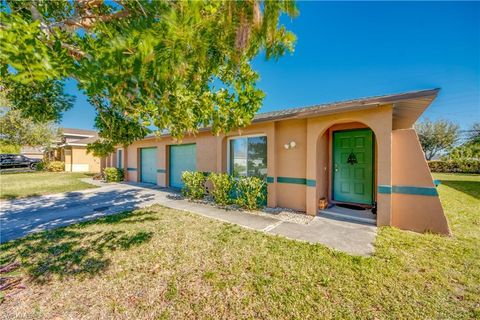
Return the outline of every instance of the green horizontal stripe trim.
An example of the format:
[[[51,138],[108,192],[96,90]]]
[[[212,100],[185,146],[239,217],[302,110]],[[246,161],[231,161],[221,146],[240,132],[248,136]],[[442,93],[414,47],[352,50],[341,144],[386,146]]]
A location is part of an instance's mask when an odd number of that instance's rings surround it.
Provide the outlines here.
[[[436,188],[432,187],[427,187],[405,186],[395,186],[382,185],[378,186],[378,192],[384,194],[392,194],[390,193],[401,194],[418,195],[425,196],[438,196],[438,193]]]
[[[127,168],[127,171],[135,171],[138,169],[136,168]]]
[[[306,185],[310,187],[315,187],[316,185],[316,180],[308,179],[306,179]]]
[[[406,194],[416,195],[431,196],[438,196],[438,192],[437,192],[436,188],[429,187],[425,187],[405,186],[392,186],[392,189],[393,193]]]
[[[166,169],[157,169],[157,173],[166,173]]]
[[[267,180],[266,178],[267,183],[274,183],[275,180],[274,177],[267,176]]]
[[[277,181],[278,183],[282,183],[297,184],[306,185],[306,180],[305,178],[301,178],[283,177],[277,177]]]
[[[285,177],[277,177],[277,182],[279,183],[283,183],[296,184],[305,185],[311,187],[315,187],[316,185],[316,180],[303,178]],[[269,182],[268,179],[269,178],[268,176],[267,178],[267,182]],[[272,179],[273,181],[273,177],[270,177]]]
[[[392,187],[388,185],[379,185],[377,189],[378,189],[378,193],[383,194],[391,194],[392,192]]]

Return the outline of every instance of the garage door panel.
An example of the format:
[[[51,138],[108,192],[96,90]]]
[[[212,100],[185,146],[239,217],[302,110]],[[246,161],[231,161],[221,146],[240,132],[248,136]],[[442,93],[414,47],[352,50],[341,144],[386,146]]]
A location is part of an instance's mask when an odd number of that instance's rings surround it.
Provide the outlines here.
[[[185,145],[174,145],[170,146],[170,179],[170,186],[176,188],[183,188],[183,183],[181,179],[181,176],[184,171],[196,171],[196,144],[187,144]]]
[[[156,171],[157,163],[157,148],[142,148],[140,153],[141,169],[141,182],[156,184],[157,182],[157,169]]]

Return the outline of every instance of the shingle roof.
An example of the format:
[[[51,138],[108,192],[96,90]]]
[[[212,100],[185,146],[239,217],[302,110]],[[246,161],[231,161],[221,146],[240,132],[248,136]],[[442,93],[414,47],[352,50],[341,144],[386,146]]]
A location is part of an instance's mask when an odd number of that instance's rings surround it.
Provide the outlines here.
[[[253,122],[259,122],[290,118],[312,116],[316,114],[327,113],[335,113],[343,111],[347,111],[353,108],[358,109],[358,107],[382,104],[389,104],[406,100],[419,99],[426,97],[435,97],[438,93],[440,88],[415,91],[397,94],[392,94],[362,98],[316,105],[292,108],[270,112],[260,113],[255,116]]]
[[[371,108],[376,106],[387,105],[393,105],[392,120],[392,129],[410,128],[424,111],[438,95],[440,88],[421,90],[396,94],[392,94],[355,99],[316,105],[292,108],[262,113],[258,113],[251,123],[255,123],[300,118],[305,118],[317,116]],[[149,139],[157,136],[153,133],[146,136],[144,139]],[[205,127],[198,130],[203,132],[210,130],[210,127]],[[166,137],[169,136],[168,131],[160,136]]]

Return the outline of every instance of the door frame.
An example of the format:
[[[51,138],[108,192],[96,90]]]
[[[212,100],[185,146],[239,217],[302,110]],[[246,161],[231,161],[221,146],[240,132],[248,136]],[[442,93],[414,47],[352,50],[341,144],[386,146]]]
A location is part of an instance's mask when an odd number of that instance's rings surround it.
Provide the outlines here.
[[[346,204],[353,205],[366,208],[371,208],[375,205],[376,199],[376,166],[376,139],[374,131],[368,127],[360,127],[362,128],[341,129],[335,130],[331,130],[330,139],[329,173],[330,178],[330,202],[334,204]],[[340,132],[346,132],[359,131],[362,130],[370,130],[372,133],[372,183],[372,204],[365,204],[352,202],[338,201],[334,199],[334,191],[335,187],[334,182],[335,177],[334,170],[334,162],[335,158],[334,145],[334,137],[335,133]]]
[[[171,147],[174,146],[180,146],[195,145],[196,147],[197,143],[195,142],[190,142],[192,143],[176,144],[172,144],[168,145],[167,151],[168,171],[166,177],[167,183],[166,185],[170,188],[179,190],[180,188],[172,186],[171,185],[171,180],[172,182],[171,176],[172,172],[171,167]],[[197,166],[197,158],[195,158],[195,163]]]
[[[139,182],[148,183],[150,182],[143,182],[142,179],[142,166],[143,168],[142,162],[143,164],[142,155],[142,150],[145,149],[157,149],[156,160],[157,164],[156,162],[155,170],[157,169],[158,161],[158,150],[156,146],[152,146],[148,147],[142,147],[138,148],[138,159],[139,159],[138,163],[139,163],[138,167],[137,171],[138,169],[137,181]],[[154,183],[157,184],[158,184],[158,176],[157,178],[157,182]]]

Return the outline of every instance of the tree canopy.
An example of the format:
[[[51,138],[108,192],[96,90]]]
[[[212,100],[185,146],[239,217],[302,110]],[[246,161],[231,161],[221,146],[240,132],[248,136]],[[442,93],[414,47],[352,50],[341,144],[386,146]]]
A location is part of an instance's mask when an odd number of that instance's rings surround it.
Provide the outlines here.
[[[42,147],[49,147],[56,138],[58,138],[59,132],[56,122],[61,118],[63,112],[73,107],[74,97],[63,92],[63,84],[59,81],[53,80],[49,80],[34,82],[27,84],[12,81],[8,79],[2,79],[2,89],[0,92],[0,148],[3,153],[19,153],[21,146]]]
[[[97,111],[96,125],[104,142],[110,144],[127,144],[144,137],[153,126],[159,132],[168,130],[173,137],[180,138],[187,133],[196,133],[200,127],[209,127],[216,134],[248,125],[261,105],[265,94],[255,86],[260,76],[251,66],[251,60],[263,51],[267,59],[276,59],[288,52],[293,52],[295,36],[279,23],[283,13],[293,18],[298,13],[293,0],[279,1],[153,1],[147,0],[125,1],[84,0],[70,1],[10,1],[2,1],[0,12],[0,54],[2,86],[13,88],[16,84],[31,85],[68,78],[74,78]],[[38,109],[31,110],[23,95],[14,96],[12,102],[25,114],[37,114]],[[51,119],[65,110],[55,105],[53,110],[45,110],[45,119]]]
[[[59,135],[58,129],[53,122],[34,122],[32,119],[23,117],[20,111],[6,107],[0,107],[0,142],[2,146],[9,146],[14,147],[14,150],[18,150],[18,148],[23,146],[42,147],[49,147],[52,143]]]
[[[452,148],[459,139],[459,125],[450,121],[441,119],[436,121],[432,121],[427,119],[415,125],[416,130],[421,144],[427,160],[431,160],[437,155]]]

